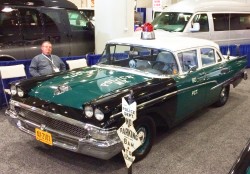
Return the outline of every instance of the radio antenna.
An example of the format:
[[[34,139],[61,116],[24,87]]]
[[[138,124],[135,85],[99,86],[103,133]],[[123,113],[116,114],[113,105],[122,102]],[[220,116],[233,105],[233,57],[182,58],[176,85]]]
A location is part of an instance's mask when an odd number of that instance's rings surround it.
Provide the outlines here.
[[[230,27],[231,21],[230,22],[231,18],[231,13],[229,13],[229,20],[228,21],[229,25],[228,23],[229,30],[229,34],[228,45],[227,56],[228,60],[230,56],[230,50],[229,46],[231,38],[231,25]]]

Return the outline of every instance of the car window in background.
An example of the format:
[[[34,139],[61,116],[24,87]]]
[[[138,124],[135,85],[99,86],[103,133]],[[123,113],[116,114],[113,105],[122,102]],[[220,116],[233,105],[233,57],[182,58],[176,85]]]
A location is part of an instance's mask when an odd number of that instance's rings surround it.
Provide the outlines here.
[[[162,12],[160,15],[153,20],[152,25],[153,25],[155,29],[161,29],[172,32],[182,32],[184,29],[190,18],[192,14],[191,13],[187,13],[171,12]]]
[[[44,23],[45,36],[46,40],[48,38],[53,44],[62,42],[61,41],[62,39],[60,32],[61,33],[65,32],[65,28],[66,28],[64,23],[62,19],[62,17],[60,17],[60,12],[57,10],[45,9],[44,8],[42,12],[42,16]]]
[[[43,31],[41,21],[39,16],[39,12],[37,10],[33,9],[24,8],[20,8],[19,10],[21,21],[22,32],[24,39],[26,42],[26,44],[34,44],[33,42],[40,42],[38,43],[39,45],[42,41],[43,37]],[[29,43],[29,42],[31,42],[33,43]],[[31,34],[32,33],[34,34]]]
[[[79,9],[81,14],[84,14],[89,20],[94,21],[94,15],[95,17],[94,10],[92,9]]]
[[[163,11],[154,11],[153,18],[155,18],[159,16],[162,12]]]
[[[230,26],[230,30],[243,30],[250,29],[250,21],[249,19],[250,15],[248,14],[232,14],[224,13],[226,14],[220,13],[216,14],[212,14],[213,18],[214,26],[214,30],[217,31],[227,31],[229,28]],[[229,23],[230,20],[230,25]]]
[[[87,25],[88,19],[83,16],[80,12],[81,11],[76,11],[68,10],[67,13],[68,11],[68,15],[71,29],[74,31],[75,30],[83,30],[83,28],[87,27]]]
[[[193,23],[199,23],[200,25],[200,30],[198,31],[203,32],[207,32],[209,31],[209,27],[208,18],[207,14],[203,13],[205,14],[199,14],[195,15],[194,20],[193,18]]]
[[[15,37],[20,34],[19,30],[18,15],[18,11],[15,10],[11,12],[4,12],[0,11],[0,31],[1,43],[3,44],[8,42],[12,42],[14,38],[19,39]]]

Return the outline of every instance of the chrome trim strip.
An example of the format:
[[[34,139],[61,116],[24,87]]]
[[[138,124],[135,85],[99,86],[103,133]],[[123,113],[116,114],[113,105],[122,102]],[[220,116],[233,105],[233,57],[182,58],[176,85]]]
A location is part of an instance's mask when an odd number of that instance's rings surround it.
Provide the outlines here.
[[[155,101],[158,100],[162,99],[164,100],[168,97],[170,97],[174,95],[175,94],[177,94],[187,90],[201,86],[212,83],[216,83],[218,82],[214,80],[212,81],[206,82],[204,83],[189,87],[179,90],[175,91],[159,97],[153,99],[146,102],[142,103],[138,105],[138,110],[143,109],[141,108],[145,107],[145,105]],[[110,119],[111,118],[114,118],[119,115],[123,113],[122,112],[118,112],[118,113],[111,115]]]
[[[164,79],[169,78],[174,75],[155,75],[151,73],[145,72],[143,72],[139,70],[130,68],[122,67],[123,68],[119,67],[120,68],[113,66],[109,66],[111,65],[107,66],[102,64],[101,66],[99,65],[93,65],[92,67],[105,69],[108,70],[112,70],[119,71],[127,73],[131,73],[130,74],[132,73],[137,75],[144,76],[150,78],[157,78]]]
[[[165,98],[173,95],[177,93],[177,91],[174,91],[174,92],[166,94],[167,95],[161,96],[159,97],[146,102],[142,103],[138,105],[137,104],[138,110],[139,110],[143,108],[144,106],[145,108],[145,105],[155,101],[156,100],[163,99],[161,98],[165,99]],[[114,118],[119,115],[123,113],[121,112],[114,114],[110,116],[110,118]]]
[[[230,81],[230,79],[228,80],[223,82],[211,88],[210,90],[213,90],[217,88]]]
[[[177,93],[181,92],[194,88],[198,87],[212,83],[216,83],[217,85],[217,81],[213,80],[214,81],[211,81],[203,83],[193,86],[185,88],[177,91],[179,92]]]

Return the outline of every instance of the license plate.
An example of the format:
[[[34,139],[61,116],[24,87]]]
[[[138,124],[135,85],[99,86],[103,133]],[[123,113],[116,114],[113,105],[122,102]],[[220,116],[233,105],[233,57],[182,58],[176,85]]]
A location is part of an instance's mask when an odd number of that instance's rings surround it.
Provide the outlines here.
[[[43,142],[44,143],[52,146],[52,135],[49,133],[44,131],[37,128],[35,130],[36,135],[36,139],[39,141]]]

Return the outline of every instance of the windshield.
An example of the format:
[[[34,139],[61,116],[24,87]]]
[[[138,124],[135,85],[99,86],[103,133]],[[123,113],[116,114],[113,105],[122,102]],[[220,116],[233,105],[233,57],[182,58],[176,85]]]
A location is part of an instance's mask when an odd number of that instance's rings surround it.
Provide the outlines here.
[[[172,32],[182,32],[184,29],[190,18],[192,14],[190,13],[171,12],[170,12],[163,12],[153,20],[152,24],[154,27],[154,29],[161,29]]]
[[[168,75],[173,75],[178,73],[178,68],[175,57],[174,56],[171,52],[163,50],[152,48],[148,48],[136,46],[127,45],[109,44],[110,45],[106,45],[106,47],[98,64],[96,65],[110,65],[117,68],[121,68],[129,70],[131,72],[139,72],[145,74]]]

